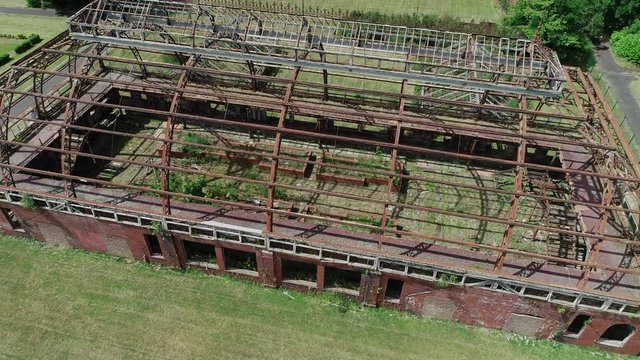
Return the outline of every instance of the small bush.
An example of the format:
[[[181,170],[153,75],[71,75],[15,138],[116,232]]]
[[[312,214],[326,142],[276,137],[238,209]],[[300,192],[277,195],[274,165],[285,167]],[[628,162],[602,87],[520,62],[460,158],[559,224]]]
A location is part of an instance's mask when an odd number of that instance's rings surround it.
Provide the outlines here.
[[[35,45],[43,40],[41,38],[38,34],[32,34],[30,35],[29,35],[28,39],[31,44],[31,45]]]
[[[10,55],[8,54],[4,54],[0,55],[0,66],[5,64],[9,62],[11,59]]]
[[[31,34],[21,43],[13,50],[18,54],[24,53],[42,40],[40,36],[37,34]]]
[[[21,202],[21,206],[26,209],[33,209],[37,208],[37,206],[34,199],[33,198],[30,194],[24,194],[22,197]]]
[[[17,54],[21,54],[25,52],[30,49],[33,45],[30,40],[27,39],[14,48],[14,50]]]

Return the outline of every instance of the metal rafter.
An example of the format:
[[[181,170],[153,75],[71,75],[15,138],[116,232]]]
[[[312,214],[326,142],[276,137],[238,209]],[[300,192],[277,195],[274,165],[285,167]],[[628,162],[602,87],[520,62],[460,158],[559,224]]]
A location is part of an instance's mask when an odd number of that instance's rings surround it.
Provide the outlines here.
[[[171,160],[171,150],[175,124],[175,118],[176,114],[179,110],[181,100],[183,96],[182,90],[186,87],[189,77],[190,70],[188,69],[196,62],[196,57],[192,55],[186,63],[187,68],[183,70],[177,82],[176,89],[172,98],[171,104],[169,109],[169,113],[166,118],[165,129],[165,139],[161,149],[162,153],[161,160],[162,166],[164,167],[161,171],[161,188],[164,192],[168,192],[170,185],[170,174],[169,167]],[[163,215],[171,215],[171,206],[170,202],[171,196],[164,194],[162,202]]]
[[[283,105],[280,111],[274,143],[273,156],[270,169],[270,179],[268,187],[267,208],[269,210],[273,209],[275,193],[275,187],[279,162],[278,156],[280,155],[282,139],[283,134],[281,130],[285,127],[285,123],[289,108],[289,105]],[[292,73],[291,78],[292,82],[290,82],[283,98],[284,103],[287,104],[290,100],[293,93],[294,85],[301,69],[300,67],[296,67]],[[268,212],[266,216],[266,229],[267,233],[273,232],[273,212]]]
[[[499,253],[494,265],[494,272],[501,273],[507,254],[505,250],[509,249],[513,235],[514,226],[510,223],[507,226],[504,233],[500,247],[504,250]],[[523,187],[523,179],[526,173],[526,167],[522,166],[518,166],[516,169],[516,175],[514,183],[515,192],[520,193]],[[516,220],[518,214],[518,210],[520,199],[520,195],[514,195],[512,198],[508,217],[508,221],[512,222]],[[525,141],[521,139],[517,153],[517,161],[521,163],[525,162],[527,151],[527,145]],[[520,121],[519,132],[522,136],[527,133],[528,119],[525,114],[520,114]],[[519,103],[521,108],[528,108],[528,103],[525,96],[521,96]]]
[[[352,72],[456,86],[495,90],[537,96],[559,96],[565,79],[565,75],[556,54],[540,44],[527,40],[503,38],[340,20],[333,20],[312,16],[305,17],[288,14],[278,14],[256,11],[240,11],[222,6],[209,7],[195,4],[183,4],[159,1],[153,3],[153,11],[149,12],[150,3],[146,0],[131,0],[88,5],[69,19],[69,30],[74,38],[116,44],[157,48],[183,53],[209,55],[231,59],[260,61],[283,65],[294,65],[298,63],[308,68],[337,69],[348,65]],[[212,24],[186,16],[205,7],[216,20],[214,30],[223,34],[233,34],[231,40],[217,39],[213,45],[201,47],[212,28]],[[178,42],[167,43],[151,40],[145,34],[155,31],[140,27],[139,23],[160,26],[163,33],[171,35]],[[308,58],[299,59],[298,54],[306,51],[327,54],[332,60],[315,61]],[[496,73],[515,77],[516,81],[499,81],[495,83],[484,81],[486,75]],[[122,28],[131,33],[130,39],[115,37],[112,30]],[[247,54],[242,48],[265,46],[266,51]],[[324,44],[323,51],[308,47],[307,42]],[[91,23],[85,20],[100,11],[100,20]],[[235,49],[228,44],[240,43],[240,49]],[[301,24],[309,30],[305,33],[299,31]],[[529,56],[521,56],[527,48]],[[515,85],[527,82],[527,86]]]
[[[382,237],[386,231],[389,214],[389,203],[391,200],[394,183],[394,179],[396,179],[396,171],[398,156],[398,152],[397,147],[391,150],[390,170],[390,174],[387,181],[387,198],[388,200],[384,205],[380,226],[380,235],[378,239],[378,248],[381,249],[383,241]],[[400,101],[398,111],[399,115],[402,116],[404,111],[406,101],[402,95],[406,92],[407,80],[403,80],[400,92]],[[402,135],[402,122],[398,121],[393,135],[394,143],[396,146],[400,143],[400,139]]]

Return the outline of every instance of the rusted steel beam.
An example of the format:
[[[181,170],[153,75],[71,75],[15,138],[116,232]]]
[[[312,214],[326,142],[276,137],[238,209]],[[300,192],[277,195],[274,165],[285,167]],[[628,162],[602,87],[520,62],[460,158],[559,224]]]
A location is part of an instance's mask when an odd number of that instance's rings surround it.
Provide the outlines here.
[[[640,178],[611,175],[581,170],[561,168],[552,166],[529,163],[523,163],[516,161],[473,155],[457,153],[402,144],[396,145],[388,142],[350,137],[289,128],[279,130],[286,134],[291,134],[306,137],[326,139],[337,141],[342,141],[391,149],[396,148],[403,151],[435,155],[464,160],[478,160],[490,163],[512,166],[525,166],[530,169],[534,169],[569,174],[576,174],[623,181],[634,183],[640,183]],[[194,120],[217,124],[221,124],[261,130],[275,133],[278,127],[271,125],[241,122],[230,120],[184,113],[180,116],[185,119]],[[78,99],[75,99],[79,103],[90,104],[102,107],[124,109],[128,111],[136,111],[142,113],[164,116],[170,115],[167,111],[158,110]],[[36,96],[60,100],[65,100],[69,98],[11,89],[3,89],[2,91],[25,95]],[[296,106],[296,102],[289,105]]]
[[[397,202],[389,202],[389,204],[398,208],[402,208],[435,213],[442,215],[468,219],[495,223],[505,225],[512,225],[535,230],[547,231],[553,233],[564,234],[614,242],[624,244],[637,244],[636,241],[607,236],[581,232],[559,228],[529,224],[524,222],[510,221],[506,219],[494,218],[488,216],[463,213],[445,210],[439,208],[429,207]],[[169,166],[165,166],[124,159],[117,159],[119,162],[129,164],[161,170],[171,170],[191,174],[202,175],[210,177],[257,184],[263,186],[270,186],[276,184],[268,181],[257,180],[209,172],[187,168],[180,168]],[[384,205],[387,200],[380,200],[373,198],[338,192],[309,188],[305,188],[304,191],[315,194],[366,202],[374,204],[379,204]],[[67,152],[56,148],[28,144],[24,144],[8,141],[0,140],[0,144],[19,144],[24,147],[60,153]],[[102,160],[116,160],[112,157],[70,151],[69,153]],[[300,188],[294,185],[280,184],[278,186],[284,189],[293,190],[300,190]],[[22,166],[17,166],[22,170],[33,173],[33,169]],[[369,226],[375,230],[379,230],[379,226]],[[7,165],[8,168],[14,169],[14,165]],[[83,178],[87,181],[93,180],[89,178]],[[396,231],[391,230],[386,231],[396,233]]]
[[[607,123],[608,119],[604,115],[597,106],[597,102],[595,97],[590,88],[589,89],[590,85],[582,70],[578,68],[576,71],[583,85],[592,105],[593,105],[595,112],[596,110],[597,119],[606,135],[609,145],[616,147],[616,142]]]
[[[13,103],[14,93],[9,93],[0,91],[0,140],[8,140],[9,123],[10,121],[9,114]],[[9,164],[11,150],[7,144],[2,144],[0,147],[0,163],[5,164]],[[11,69],[6,83],[6,87],[15,86],[21,76],[21,72],[19,70]],[[13,175],[11,170],[6,168],[2,168],[2,183],[7,186],[14,185]],[[5,97],[8,93],[8,99]]]
[[[357,111],[347,108],[300,101],[296,99],[295,108],[297,113],[315,116],[350,118],[355,121],[381,121],[382,125],[394,126],[396,121],[400,121],[408,125],[414,124],[416,128],[423,128],[427,130],[451,133],[452,131],[471,136],[475,134],[484,134],[490,137],[495,137],[502,141],[510,141],[521,137],[520,133],[486,128],[475,125],[468,126],[464,125],[446,124],[423,117],[412,116],[406,113],[402,116],[391,114]],[[183,94],[191,94],[200,98],[210,95],[212,100],[217,99],[222,99],[226,102],[232,100],[242,100],[241,102],[249,106],[261,106],[277,110],[284,105],[293,105],[289,101],[285,104],[280,98],[276,103],[273,97],[268,97],[264,94],[251,94],[232,92],[220,89],[213,91],[204,88],[192,89],[184,88]],[[544,134],[527,133],[524,137],[533,145],[549,143],[545,146],[574,145],[597,149],[616,150],[612,146],[590,143],[564,136],[555,136]],[[131,90],[130,86],[138,87],[143,91],[154,89],[165,91],[175,91],[175,85],[164,85],[149,83],[138,83],[114,79],[109,79],[102,77],[91,77],[54,71],[29,69],[29,71],[76,78],[85,78],[106,83],[122,85],[127,90]],[[361,90],[350,88],[355,93]]]
[[[499,254],[494,264],[494,272],[501,273],[507,254],[504,250],[509,249],[511,243],[511,239],[513,235],[514,226],[510,224],[506,226],[500,246],[502,250]],[[517,193],[521,192],[523,187],[523,178],[527,168],[519,165],[516,170],[516,175],[514,183],[514,188]],[[511,222],[515,221],[517,217],[520,199],[520,196],[514,195],[511,200],[510,211],[507,219]],[[526,141],[522,140],[521,141],[518,147],[517,157],[517,162],[525,162],[527,151]],[[526,134],[528,125],[527,123],[528,119],[525,114],[521,114],[519,130],[520,134]],[[525,96],[521,96],[519,102],[521,108],[527,108],[528,104],[527,100]]]
[[[406,100],[420,100],[432,103],[455,106],[463,108],[476,109],[483,109],[495,111],[502,111],[507,113],[516,114],[524,113],[528,115],[535,115],[577,121],[585,121],[584,117],[564,114],[541,112],[537,113],[531,110],[525,110],[505,106],[486,104],[482,104],[437,98],[427,97],[411,94],[405,94]],[[249,79],[254,78],[263,81],[268,81],[276,83],[288,84],[292,80],[284,78],[277,78],[268,76],[244,74],[228,71],[200,67],[196,67],[194,71],[210,74],[228,76],[232,76]],[[385,96],[394,97],[399,101],[399,94],[394,92],[386,92],[378,90],[364,89],[355,89],[362,94],[369,94],[375,96]],[[150,67],[160,67],[175,70],[183,70],[186,66],[180,65],[149,61],[143,63]],[[104,60],[121,62],[125,64],[139,64],[139,62],[131,59],[103,55],[99,55],[98,58]],[[338,90],[355,90],[351,87],[329,84],[326,88]],[[323,88],[324,85],[312,82],[303,82],[295,80],[300,85]],[[69,51],[50,49],[42,49],[45,53],[49,52],[67,54]],[[82,56],[95,56],[85,54]]]
[[[387,181],[387,201],[384,205],[380,226],[380,233],[378,239],[378,248],[380,249],[383,244],[382,237],[386,231],[389,212],[389,202],[391,201],[393,184],[395,178],[396,164],[398,157],[398,152],[397,148],[393,148],[391,153],[390,174]],[[402,123],[398,120],[394,134],[394,145],[398,145],[402,134]],[[402,116],[405,108],[405,98],[401,96],[398,112],[400,116]],[[407,84],[406,78],[402,83],[400,93],[401,95],[405,93]]]
[[[520,192],[447,181],[418,176],[410,175],[396,174],[395,176],[401,179],[413,181],[422,181],[440,185],[457,187],[457,188],[483,191],[491,193],[532,198],[538,200],[561,204],[590,206],[595,208],[634,214],[640,214],[640,210],[628,209],[623,207],[613,206],[604,206],[583,201],[560,198],[525,192]],[[329,163],[325,163],[320,160],[313,161],[302,160],[298,158],[280,155],[276,157],[271,153],[246,150],[214,145],[198,144],[188,142],[174,139],[175,140],[166,140],[174,145],[189,145],[204,150],[219,150],[235,154],[240,154],[268,159],[276,158],[280,160],[302,162],[314,165],[319,165],[323,164],[327,167],[345,170],[357,171],[374,175],[378,175],[387,177],[394,175],[386,171]],[[43,125],[53,125],[70,129],[108,135],[125,136],[131,138],[161,142],[165,140],[154,136],[144,135],[83,126],[72,124],[55,123],[50,121],[33,119],[15,116],[6,116],[10,119],[15,120],[22,120]],[[23,145],[23,143],[18,142],[14,142],[13,145]]]
[[[64,176],[58,173],[35,169],[28,169],[32,173],[46,176],[61,177],[66,177],[72,180],[81,180],[89,184],[93,184],[138,191],[148,193],[175,195],[188,199],[206,202],[211,202],[243,209],[263,212],[268,211],[281,216],[292,216],[322,221],[330,220],[332,223],[354,225],[373,230],[378,229],[376,226],[368,225],[320,216],[300,213],[293,213],[289,211],[274,209],[269,210],[265,208],[248,204],[231,202],[231,201],[208,198],[153,189],[149,189],[141,186],[126,184],[114,184],[108,181],[95,179],[86,179],[79,176],[69,175]],[[388,231],[392,233],[413,237],[426,240],[460,245],[483,249],[491,251],[501,251],[500,247],[490,245],[473,243],[467,241],[436,237],[429,235],[389,229]],[[586,264],[581,261],[511,249],[506,250],[511,254],[581,266]],[[593,267],[605,270],[621,272],[627,274],[640,275],[640,271],[630,269],[614,267],[600,264],[593,265]],[[25,191],[47,197],[56,197],[56,195],[49,193],[39,193],[31,191]],[[24,168],[13,165],[0,165],[11,168],[17,172]],[[82,198],[72,199],[79,202],[92,203],[91,201],[80,199]],[[0,186],[0,188],[9,189],[16,189],[4,186]],[[63,199],[66,197],[60,196],[58,197]]]
[[[274,143],[270,172],[267,201],[267,209],[272,210],[274,203],[275,191],[279,161],[278,156],[280,155],[282,140],[282,133],[280,130],[284,128],[289,107],[287,105],[283,105],[280,111]],[[296,80],[301,70],[301,67],[296,67],[291,75],[292,82],[289,83],[283,99],[285,104],[289,102],[291,98]],[[266,223],[265,228],[267,233],[273,232],[273,212],[268,212],[266,215]]]
[[[172,143],[175,125],[175,115],[179,110],[180,102],[182,98],[182,90],[186,87],[189,77],[190,72],[189,68],[192,67],[197,57],[191,56],[186,64],[187,69],[183,70],[177,82],[176,89],[173,95],[169,111],[169,115],[167,115],[165,123],[165,138],[161,150],[161,163],[164,168],[161,171],[161,189],[166,192],[167,192],[170,186],[170,173],[169,168],[171,161],[171,153]],[[162,199],[162,207],[164,215],[171,215],[171,197],[168,195],[164,195]]]

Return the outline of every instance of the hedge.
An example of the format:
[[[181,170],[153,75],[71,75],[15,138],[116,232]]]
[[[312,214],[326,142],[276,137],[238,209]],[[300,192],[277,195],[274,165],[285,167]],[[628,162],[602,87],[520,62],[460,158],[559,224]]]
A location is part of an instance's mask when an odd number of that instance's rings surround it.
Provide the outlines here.
[[[636,22],[624,29],[614,32],[611,37],[611,43],[616,54],[621,57],[635,64],[640,65],[640,20],[637,20]]]
[[[9,62],[11,59],[10,55],[8,54],[4,54],[0,55],[0,66],[5,64]]]
[[[25,52],[31,48],[42,40],[38,34],[31,34],[28,38],[17,46],[14,50],[17,54],[20,54]]]

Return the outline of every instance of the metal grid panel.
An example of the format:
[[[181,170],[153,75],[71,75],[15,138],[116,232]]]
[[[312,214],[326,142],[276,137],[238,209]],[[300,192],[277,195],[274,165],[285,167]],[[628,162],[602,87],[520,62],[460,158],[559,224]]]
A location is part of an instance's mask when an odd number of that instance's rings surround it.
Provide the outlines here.
[[[527,40],[491,37],[479,35],[311,17],[244,10],[226,7],[140,0],[128,1],[99,1],[92,3],[69,19],[69,30],[73,38],[117,44],[140,46],[233,59],[259,61],[273,64],[288,65],[300,64],[311,68],[340,70],[390,78],[406,79],[431,83],[543,96],[559,96],[566,78],[556,54],[539,43]]]

